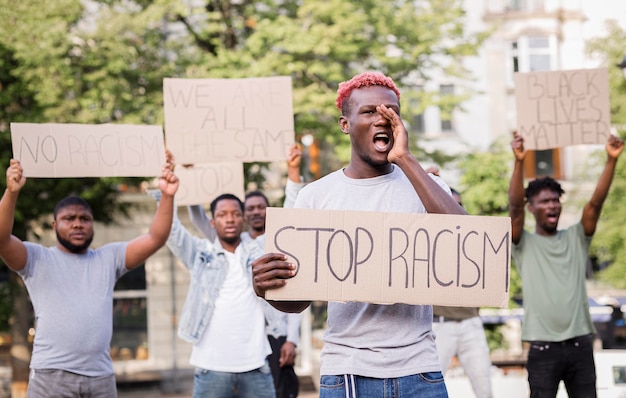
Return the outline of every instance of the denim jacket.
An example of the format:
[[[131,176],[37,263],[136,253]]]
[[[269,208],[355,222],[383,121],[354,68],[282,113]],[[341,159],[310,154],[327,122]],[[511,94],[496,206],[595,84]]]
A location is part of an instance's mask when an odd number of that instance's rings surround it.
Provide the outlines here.
[[[190,284],[179,322],[178,333],[181,338],[192,343],[198,342],[212,319],[215,303],[227,274],[228,265],[224,250],[218,240],[213,243],[206,239],[199,238],[189,233],[175,214],[170,234],[166,245],[190,272]],[[252,261],[264,254],[258,244],[242,242],[238,251],[240,263],[251,277],[251,265]],[[252,290],[252,276],[249,281]]]

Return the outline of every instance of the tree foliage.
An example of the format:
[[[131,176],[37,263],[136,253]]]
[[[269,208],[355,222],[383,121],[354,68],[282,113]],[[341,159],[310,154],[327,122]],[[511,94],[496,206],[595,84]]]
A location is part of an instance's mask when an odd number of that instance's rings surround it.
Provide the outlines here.
[[[337,84],[364,70],[378,70],[391,76],[402,86],[404,117],[423,112],[429,105],[441,105],[443,114],[447,114],[470,94],[468,90],[442,97],[419,88],[435,76],[454,78],[470,76],[459,61],[460,57],[475,54],[486,35],[482,33],[469,33],[464,27],[464,13],[458,0],[436,0],[411,2],[399,1],[378,2],[370,0],[334,0],[268,1],[212,2],[198,3],[198,7],[174,8],[168,15],[170,22],[182,21],[188,36],[192,38],[200,51],[198,62],[186,68],[180,77],[195,77],[232,78],[282,75],[291,76],[293,83],[294,113],[296,130],[299,134],[310,133],[333,149],[343,161],[347,160],[347,136],[338,133],[336,123],[338,112],[334,104]]]
[[[624,214],[626,214],[626,204],[623,199],[626,195],[626,165],[623,154],[618,162],[611,189],[605,202],[596,234],[592,242],[591,255],[597,257],[598,263],[608,267],[599,274],[599,279],[617,288],[626,288],[626,280],[624,276],[626,272],[626,231],[624,227]],[[626,31],[622,29],[616,21],[608,21],[606,25],[607,35],[587,42],[588,49],[591,54],[600,58],[609,71],[611,114],[611,121],[617,132],[622,138],[626,138],[626,80],[621,70],[614,65],[620,62],[626,53]],[[601,162],[605,161],[607,155],[603,154]]]
[[[194,1],[172,0],[69,0],[12,2],[0,0],[0,166],[6,168],[11,157],[10,122],[163,124],[162,79],[166,77],[195,77],[230,78],[281,75],[291,76],[293,83],[294,115],[297,134],[310,134],[344,161],[348,160],[349,148],[346,136],[339,133],[336,123],[338,114],[334,101],[337,84],[364,70],[378,70],[392,76],[401,87],[403,115],[407,119],[432,105],[439,105],[445,117],[471,93],[468,89],[446,96],[424,91],[421,87],[435,77],[447,76],[457,83],[471,75],[462,66],[461,57],[476,54],[486,34],[466,31],[461,0],[391,0],[383,3],[371,0],[216,0]],[[28,181],[17,204],[14,232],[22,238],[26,237],[30,223],[49,213],[58,199],[69,194],[79,194],[90,202],[98,221],[111,222],[126,209],[117,199],[120,184],[136,185],[143,179],[84,178],[80,179],[39,179]],[[331,171],[322,163],[322,174]]]

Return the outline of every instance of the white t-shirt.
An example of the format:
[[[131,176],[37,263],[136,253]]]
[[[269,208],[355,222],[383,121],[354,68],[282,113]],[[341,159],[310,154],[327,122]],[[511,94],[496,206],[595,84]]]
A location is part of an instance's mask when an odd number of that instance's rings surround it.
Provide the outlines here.
[[[209,370],[224,372],[240,373],[260,368],[265,362],[266,358],[271,352],[265,333],[265,325],[263,308],[260,299],[255,295],[251,286],[251,277],[242,264],[238,261],[241,244],[234,253],[224,251],[230,268],[215,304],[214,312],[210,323],[206,331],[193,348],[190,362],[193,366]]]

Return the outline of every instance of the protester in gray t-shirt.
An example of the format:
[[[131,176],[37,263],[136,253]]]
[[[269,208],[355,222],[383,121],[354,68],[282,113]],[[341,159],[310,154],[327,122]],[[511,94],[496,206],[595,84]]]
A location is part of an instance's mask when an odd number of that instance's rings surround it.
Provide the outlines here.
[[[437,177],[428,174],[408,149],[408,132],[400,119],[400,93],[392,79],[380,73],[366,72],[340,84],[336,103],[341,112],[339,123],[342,132],[351,138],[351,158],[348,166],[306,186],[298,193],[295,208],[391,212],[466,214],[451,196],[449,188]],[[334,396],[332,391],[341,391],[352,397],[381,397],[384,391],[388,396],[415,396],[446,397],[447,393],[441,372],[432,330],[432,306],[402,304],[384,305],[351,302],[343,303],[333,302],[328,304],[328,328],[325,335],[321,361],[320,398]],[[255,289],[260,297],[264,297],[266,290],[281,287],[295,274],[295,265],[289,263],[283,254],[268,253],[253,263]],[[309,306],[309,302],[271,301],[272,305],[284,311],[298,312]]]
[[[166,243],[172,223],[174,195],[178,188],[178,180],[167,163],[164,167],[159,182],[161,199],[149,231],[131,241],[111,243],[96,249],[89,248],[93,238],[93,212],[88,203],[77,196],[68,196],[55,205],[52,227],[57,237],[57,243],[53,248],[22,241],[12,234],[15,209],[19,193],[26,181],[20,161],[12,159],[6,173],[7,187],[0,201],[0,256],[7,266],[22,277],[32,300],[35,313],[36,327],[28,391],[28,397],[57,396],[83,396],[87,390],[92,397],[117,397],[115,379],[109,350],[112,333],[112,296],[115,283],[124,273],[140,265]]]

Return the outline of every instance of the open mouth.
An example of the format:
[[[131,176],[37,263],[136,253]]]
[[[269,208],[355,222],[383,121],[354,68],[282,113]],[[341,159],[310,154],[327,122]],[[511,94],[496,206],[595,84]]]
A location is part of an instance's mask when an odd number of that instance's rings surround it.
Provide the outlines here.
[[[552,223],[556,223],[558,219],[558,215],[556,214],[547,214],[547,220]]]
[[[374,144],[377,150],[382,151],[386,151],[389,147],[391,140],[388,134],[386,133],[377,133],[374,137]]]

